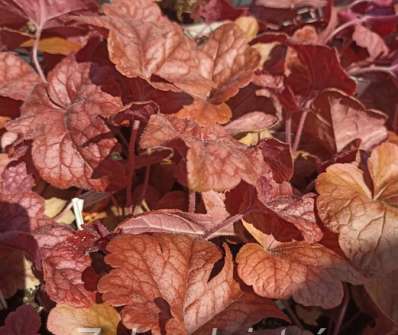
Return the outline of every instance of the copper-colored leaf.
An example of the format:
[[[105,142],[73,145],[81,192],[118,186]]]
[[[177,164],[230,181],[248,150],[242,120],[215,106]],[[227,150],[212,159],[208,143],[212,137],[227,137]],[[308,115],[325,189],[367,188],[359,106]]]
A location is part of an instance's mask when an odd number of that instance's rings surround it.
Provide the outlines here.
[[[108,117],[118,112],[121,107],[120,99],[103,92],[100,87],[92,83],[90,75],[91,63],[78,63],[71,57],[65,59],[52,70],[48,77],[48,85],[43,84],[37,85],[29,98],[22,107],[21,116],[7,125],[8,130],[22,135],[25,140],[33,140],[32,149],[33,162],[43,179],[59,188],[68,188],[74,186],[87,189],[91,188],[102,189],[106,187],[106,181],[102,179],[95,180],[91,178],[93,171],[98,165],[111,151],[115,145],[116,141],[104,135],[110,132],[100,117]]]
[[[364,173],[354,164],[336,164],[329,167],[326,171],[318,177],[316,185],[317,190],[320,195],[317,200],[317,204],[319,215],[327,227],[335,232],[339,233],[339,243],[346,256],[367,276],[386,274],[397,268],[396,256],[397,252],[398,228],[396,223],[398,219],[397,205],[398,177],[398,146],[390,143],[385,143],[375,148],[368,161],[368,168],[373,187],[368,186]]]
[[[223,334],[232,334],[237,335],[242,334],[246,334],[247,330],[249,329],[260,320],[266,318],[275,318],[282,319],[289,321],[287,317],[275,304],[271,299],[263,298],[251,293],[242,293],[239,299],[228,307],[218,315],[215,315],[213,319],[194,333],[193,335],[208,335],[212,333],[213,329],[217,329],[218,333]]]
[[[228,105],[224,103],[217,105],[212,104],[200,99],[196,99],[191,105],[185,106],[178,112],[175,115],[180,118],[185,119],[189,119],[193,120],[202,126],[210,126],[214,124],[224,124],[228,122],[232,117],[232,113]]]
[[[240,88],[249,84],[254,74],[254,72],[260,64],[261,56],[256,50],[248,45],[248,39],[238,26],[233,23],[223,25],[210,35],[208,40],[200,50],[206,54],[207,58],[202,58],[201,70],[205,77],[210,79],[216,84],[216,88],[212,93],[210,101],[217,104],[224,102],[229,98],[237,94]]]
[[[141,148],[148,148],[167,145],[170,141],[179,138],[183,140],[189,149],[187,153],[187,176],[189,188],[196,191],[203,192],[211,190],[218,191],[222,191],[232,188],[238,184],[242,179],[253,185],[256,181],[259,173],[264,164],[261,157],[259,157],[258,152],[253,152],[230,136],[225,129],[217,125],[210,127],[201,127],[191,120],[181,119],[175,117],[158,114],[151,117],[147,126],[141,138]]]
[[[385,43],[381,36],[362,25],[355,25],[355,29],[352,37],[356,44],[361,47],[366,48],[370,56],[371,60],[388,55],[389,49]]]
[[[117,335],[117,327],[120,320],[119,314],[115,308],[106,304],[95,304],[88,308],[77,308],[67,305],[59,304],[51,310],[48,317],[47,326],[49,331],[56,335],[72,335],[81,333],[78,329],[89,328],[101,328],[101,335]]]
[[[233,269],[232,256],[227,246],[225,249],[226,255],[223,269],[214,277],[210,277],[214,264],[221,259],[221,252],[216,246],[205,240],[195,239],[182,235],[153,234],[151,235],[122,235],[115,238],[107,245],[108,254],[105,258],[106,262],[114,268],[111,272],[100,279],[98,287],[103,296],[104,301],[115,306],[124,306],[121,313],[123,324],[130,329],[135,329],[140,332],[150,330],[155,335],[161,335],[161,324],[165,326],[166,334],[192,334],[216,315],[231,305],[240,294],[240,290],[233,278]]]
[[[24,100],[28,97],[35,85],[40,82],[40,78],[28,64],[15,54],[11,52],[0,52],[0,95],[3,96],[18,100]]]
[[[376,304],[386,316],[392,320],[396,324],[398,324],[398,269],[388,274],[371,280],[366,283],[365,287],[368,293],[373,300]]]
[[[127,220],[123,222],[117,227],[116,231],[127,234],[140,234],[148,232],[167,233],[171,233],[188,234],[194,236],[199,236],[203,235],[217,224],[220,220],[218,216],[216,217],[212,214],[187,213],[178,210],[166,209],[162,210],[152,211]],[[228,234],[227,230],[221,230],[218,234]],[[223,216],[221,220],[225,217]]]
[[[343,287],[341,281],[345,281],[355,284],[361,283],[361,276],[357,274],[345,260],[327,248],[319,244],[310,244],[303,242],[279,243],[271,239],[268,244],[263,246],[253,243],[246,244],[240,249],[237,259],[239,276],[246,284],[252,286],[255,292],[261,296],[278,299],[285,299],[292,297],[299,303],[304,305],[319,306],[326,308],[333,308],[341,303],[343,296]]]
[[[45,38],[40,40],[38,48],[40,51],[51,54],[65,55],[66,56],[78,51],[82,47],[80,44],[64,38],[58,37],[51,37]],[[19,46],[23,47],[33,47],[35,39],[31,39],[26,41]]]
[[[156,87],[167,89],[173,89],[177,87],[197,97],[206,98],[213,85],[212,81],[205,78],[200,72],[200,57],[195,43],[186,36],[178,25],[172,23],[162,16],[156,3],[151,0],[132,1],[124,0],[117,0],[104,7],[105,16],[80,18],[80,21],[109,29],[108,46],[111,61],[115,64],[119,72],[130,78],[141,77]],[[163,82],[155,82],[151,80],[153,75],[157,75],[173,85]]]

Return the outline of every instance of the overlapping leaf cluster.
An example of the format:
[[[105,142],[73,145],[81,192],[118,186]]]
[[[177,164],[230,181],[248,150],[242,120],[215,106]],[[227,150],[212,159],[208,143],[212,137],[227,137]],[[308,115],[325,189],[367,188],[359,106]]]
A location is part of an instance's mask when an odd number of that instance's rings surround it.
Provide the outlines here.
[[[38,310],[43,318],[42,330],[58,335],[76,334],[80,328],[102,328],[102,334],[124,334],[128,331],[158,335],[206,335],[216,328],[222,334],[246,334],[250,328],[269,317],[285,320],[285,332],[308,334],[288,323],[297,319],[279,304],[331,309],[342,304],[343,314],[349,298],[348,288],[363,285],[381,312],[373,317],[383,319],[376,327],[390,331],[398,320],[397,296],[398,208],[398,142],[395,92],[397,15],[391,1],[358,1],[349,5],[331,1],[257,0],[249,7],[235,7],[228,0],[200,0],[190,3],[147,0],[115,0],[102,6],[91,0],[0,1],[0,9],[8,14],[0,17],[0,47],[0,306],[5,307],[18,290],[24,290],[26,304],[8,315],[0,334],[39,334]],[[177,20],[202,22],[202,30],[191,24],[179,24]],[[341,316],[331,323],[337,332],[341,326]],[[300,15],[304,10],[311,14],[311,21]],[[22,328],[17,323],[23,318],[26,323]],[[255,334],[269,334],[260,328]]]

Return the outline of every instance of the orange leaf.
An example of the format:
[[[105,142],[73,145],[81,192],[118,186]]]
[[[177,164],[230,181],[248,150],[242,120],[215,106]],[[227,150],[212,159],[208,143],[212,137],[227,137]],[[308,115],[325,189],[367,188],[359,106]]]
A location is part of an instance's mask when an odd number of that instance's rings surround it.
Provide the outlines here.
[[[46,38],[40,40],[38,49],[42,52],[53,54],[65,55],[66,56],[73,53],[78,51],[81,47],[81,45],[66,39],[58,37],[52,37]],[[32,47],[34,43],[33,38],[21,44],[21,47]]]
[[[178,112],[175,115],[180,118],[185,119],[191,119],[198,123],[199,125],[204,126],[209,126],[215,124],[224,124],[228,122],[232,117],[232,113],[228,105],[224,103],[217,105],[212,104],[200,99],[195,99],[191,105],[185,106]]]
[[[48,330],[57,335],[64,335],[79,334],[79,328],[101,328],[101,335],[117,335],[117,327],[120,320],[120,316],[116,309],[106,304],[97,304],[93,305],[89,308],[77,308],[67,305],[59,304],[50,311],[47,323]]]
[[[367,276],[386,274],[398,268],[396,260],[398,235],[397,223],[398,219],[397,205],[398,185],[398,146],[390,143],[385,143],[375,148],[368,161],[368,168],[373,187],[369,187],[363,172],[354,164],[336,164],[329,167],[326,171],[318,177],[316,185],[317,190],[320,195],[317,200],[317,204],[319,215],[327,227],[333,231],[339,233],[339,243],[346,256]]]
[[[355,284],[362,283],[362,277],[342,258],[322,245],[318,244],[310,244],[306,242],[299,242],[281,243],[273,239],[271,235],[263,234],[251,225],[245,224],[249,231],[262,245],[254,243],[248,243],[241,248],[237,256],[238,270],[239,276],[247,285],[251,286],[258,295],[269,298],[278,299],[285,299],[293,297],[296,302],[306,306],[319,306],[325,308],[333,308],[341,303],[343,296],[343,287],[341,281],[345,281]]]
[[[192,334],[214,318],[229,308],[235,308],[233,304],[238,303],[243,294],[233,276],[233,267],[232,256],[228,248],[224,248],[226,254],[223,267],[216,276],[211,276],[214,266],[221,258],[221,252],[216,246],[205,240],[195,239],[182,235],[154,234],[150,235],[121,235],[113,239],[107,246],[109,253],[104,260],[115,269],[101,279],[98,285],[99,291],[103,293],[103,300],[115,306],[123,306],[121,313],[123,324],[130,329],[136,328],[139,332],[151,330],[154,335],[161,335],[161,325],[165,326],[166,334]]]

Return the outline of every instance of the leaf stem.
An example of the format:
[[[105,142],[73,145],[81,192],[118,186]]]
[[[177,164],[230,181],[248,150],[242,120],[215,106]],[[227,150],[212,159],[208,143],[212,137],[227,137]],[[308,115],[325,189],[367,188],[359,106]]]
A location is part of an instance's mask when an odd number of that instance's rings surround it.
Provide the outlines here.
[[[194,191],[189,190],[189,206],[188,211],[192,213],[194,213],[196,209],[196,192]]]
[[[32,57],[34,65],[43,83],[47,83],[47,80],[41,67],[40,63],[38,59],[38,52],[40,40],[43,28],[43,27],[44,26],[40,25],[36,27],[35,37],[32,52]]]
[[[352,68],[348,73],[352,76],[356,76],[372,72],[382,72],[392,76],[394,76],[394,71],[397,70],[398,64],[394,64],[396,65],[388,66],[382,66],[372,65],[367,67],[359,68]]]
[[[345,23],[340,26],[331,33],[326,39],[325,44],[329,43],[333,38],[346,29],[352,26],[363,23],[364,22],[368,19],[368,16],[363,16],[363,17],[352,20]]]
[[[138,131],[140,125],[140,121],[138,120],[133,120],[132,123],[132,129],[130,137],[129,145],[128,149],[129,153],[128,160],[128,183],[126,191],[126,207],[130,209],[131,209],[132,203],[132,188],[134,180],[135,172],[135,163],[136,159],[135,150],[136,143]]]
[[[296,134],[292,150],[294,152],[296,152],[299,146],[301,139],[304,127],[305,122],[308,114],[309,113],[309,109],[307,108],[306,107],[300,117],[299,123]]]
[[[338,335],[340,331],[343,321],[345,317],[346,312],[350,298],[349,289],[348,290],[347,284],[343,284],[344,290],[344,298],[341,307],[339,315],[335,326],[333,331],[332,335]]]

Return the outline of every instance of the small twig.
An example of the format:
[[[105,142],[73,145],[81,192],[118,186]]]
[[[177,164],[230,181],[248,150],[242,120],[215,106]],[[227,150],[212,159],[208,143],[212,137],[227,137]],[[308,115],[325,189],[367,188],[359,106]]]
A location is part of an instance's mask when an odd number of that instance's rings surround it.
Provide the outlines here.
[[[208,238],[218,231],[244,218],[245,215],[247,215],[247,213],[242,213],[244,214],[237,214],[230,217],[225,220],[211,229],[206,232],[203,237],[203,238],[207,239]]]
[[[343,322],[350,299],[349,288],[348,290],[347,284],[344,284],[344,298],[341,307],[339,315],[333,331],[332,335],[338,335],[340,332],[341,327]]]
[[[290,115],[286,118],[285,127],[285,139],[288,144],[290,144],[289,145],[291,149],[292,143],[292,120]]]
[[[41,67],[40,63],[38,59],[38,52],[40,40],[43,28],[43,27],[44,26],[40,25],[36,27],[35,38],[32,50],[32,56],[33,62],[38,73],[43,83],[47,83],[47,80]]]
[[[304,127],[305,122],[308,114],[309,113],[309,109],[307,108],[305,108],[300,118],[298,127],[295,138],[292,150],[294,151],[292,152],[296,152],[299,146],[301,139]]]
[[[196,192],[190,190],[189,193],[189,206],[188,211],[192,213],[194,213],[196,210]]]
[[[126,191],[126,207],[129,208],[132,206],[132,188],[134,180],[135,172],[135,159],[136,161],[135,149],[138,131],[140,125],[140,121],[138,120],[134,120],[132,125],[132,129],[130,137],[129,145],[128,170],[128,185]]]

